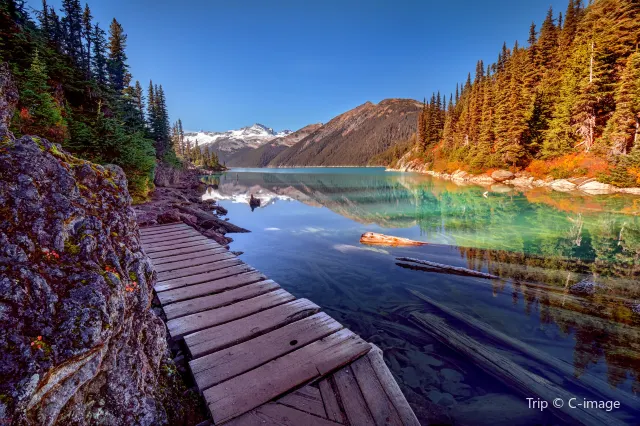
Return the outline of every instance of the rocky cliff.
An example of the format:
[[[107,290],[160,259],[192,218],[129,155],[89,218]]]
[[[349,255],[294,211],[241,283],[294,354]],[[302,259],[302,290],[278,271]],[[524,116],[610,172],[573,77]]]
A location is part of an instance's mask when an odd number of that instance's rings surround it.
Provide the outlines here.
[[[121,169],[115,166],[100,166],[73,157],[45,139],[25,136],[16,141],[5,129],[0,136],[0,354],[0,420],[3,424],[34,425],[68,424],[147,425],[166,424],[169,419],[161,401],[163,359],[167,353],[164,324],[150,309],[155,274],[148,259],[140,247],[139,236],[125,177]]]

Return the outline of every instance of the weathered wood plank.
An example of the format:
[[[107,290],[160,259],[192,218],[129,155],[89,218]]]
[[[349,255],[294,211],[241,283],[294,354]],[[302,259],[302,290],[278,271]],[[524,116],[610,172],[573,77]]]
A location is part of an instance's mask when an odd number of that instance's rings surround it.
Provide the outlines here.
[[[271,280],[268,280],[246,285],[238,288],[211,295],[188,300],[167,305],[163,307],[164,312],[168,320],[211,309],[217,308],[257,296],[281,288],[278,284]]]
[[[206,246],[210,246],[212,241],[216,244],[213,240],[206,239],[204,240],[193,241],[180,243],[168,246],[156,247],[151,247],[144,250],[146,254],[150,255],[150,254],[167,251],[168,250],[173,250],[181,248],[199,247],[204,249]]]
[[[172,256],[155,259],[153,261],[154,266],[165,265],[163,264],[172,263],[193,259],[197,259],[202,257],[206,257],[211,255],[221,253],[226,253],[230,251],[223,247],[214,247],[204,250],[198,251],[191,253],[180,254]]]
[[[524,397],[538,398],[549,401],[558,398],[567,401],[572,398],[573,394],[515,363],[503,355],[479,343],[466,335],[453,330],[441,319],[433,315],[414,312],[411,316],[421,328],[458,352],[467,356],[479,367]],[[561,409],[551,404],[548,409],[561,420],[569,424],[596,425],[622,425],[623,423],[603,410],[595,410],[584,407],[576,406],[572,408],[565,404]]]
[[[145,249],[145,251],[152,252],[162,251],[173,248],[178,245],[192,243],[199,243],[203,241],[208,241],[209,239],[201,234],[196,236],[187,236],[183,238],[173,239],[169,241],[159,242],[161,243],[142,244]]]
[[[242,264],[243,262],[235,256],[229,253],[216,255],[219,257],[219,261],[214,261],[198,265],[176,268],[166,271],[158,272],[158,280],[164,282],[179,278],[191,276],[210,272],[234,265]]]
[[[139,230],[141,236],[157,235],[171,231],[176,230],[183,230],[194,229],[189,226],[183,223],[173,223],[171,224],[162,225],[153,227],[141,228]]]
[[[372,344],[372,349],[367,355],[373,369],[384,390],[396,409],[402,421],[405,426],[421,426],[415,414],[411,408],[395,379],[383,359],[383,353],[381,349]]]
[[[321,312],[276,329],[270,332],[230,347],[190,361],[190,367],[199,389],[203,390],[254,368],[267,362],[291,352],[312,342],[323,338],[340,330],[343,326],[325,313]]]
[[[228,276],[211,282],[193,285],[167,291],[157,293],[158,298],[163,305],[190,299],[216,293],[256,282],[265,279],[265,276],[254,270],[250,270],[250,272]],[[226,271],[232,271],[232,267],[219,271],[223,276]]]
[[[166,263],[154,266],[157,273],[169,272],[172,271],[216,262],[218,261],[236,258],[236,256],[228,251],[211,254],[207,256],[188,259],[176,262]]]
[[[214,241],[210,240],[204,244],[199,246],[186,247],[174,249],[153,253],[147,253],[148,256],[155,262],[160,259],[173,258],[173,256],[195,253],[203,252],[207,250],[217,249],[224,248]]]
[[[307,413],[313,414],[320,417],[327,418],[320,393],[318,389],[311,386],[306,386],[302,388],[292,392],[277,400],[277,402]]]
[[[149,243],[160,242],[173,239],[178,238],[182,236],[199,236],[203,235],[191,228],[188,230],[184,229],[180,229],[162,234],[145,236],[141,236],[140,239],[142,243]]]
[[[211,327],[226,323],[272,307],[280,305],[295,299],[294,296],[282,289],[279,289],[256,297],[238,302],[234,304],[193,314],[167,321],[167,328],[172,338],[179,338],[187,334]]]
[[[229,426],[335,426],[338,424],[329,420],[320,418],[281,404],[271,403],[267,403],[236,418],[225,424]]]
[[[374,419],[376,426],[404,426],[397,411],[393,404],[390,400],[376,374],[372,367],[368,357],[363,357],[350,365],[367,406]]]
[[[354,360],[368,352],[371,346],[349,330],[343,329],[323,339],[314,342],[284,356],[278,358],[257,368],[205,390],[203,395],[213,416],[214,422],[221,423],[245,413],[267,402],[289,390],[322,376]]]
[[[341,402],[350,425],[355,426],[368,426],[376,424],[372,416],[352,371],[349,365],[337,371],[333,376]]]
[[[318,382],[324,406],[328,419],[336,422],[340,424],[344,424],[346,418],[338,402],[338,397],[334,389],[334,384],[332,384],[333,378],[329,377]]]
[[[320,310],[318,306],[306,299],[299,299],[220,326],[210,328],[185,336],[184,340],[191,354],[195,358],[238,344],[250,339],[269,332],[285,325],[316,313]]]
[[[165,280],[160,280],[154,287],[157,292],[165,291],[182,287],[205,283],[217,280],[226,277],[246,272],[253,272],[255,269],[236,258],[217,262],[213,264],[208,272]]]
[[[152,240],[141,240],[142,246],[146,248],[156,248],[164,246],[170,246],[174,244],[179,244],[192,241],[199,241],[208,240],[208,238],[203,235],[199,234],[183,234],[175,236],[168,238]]]

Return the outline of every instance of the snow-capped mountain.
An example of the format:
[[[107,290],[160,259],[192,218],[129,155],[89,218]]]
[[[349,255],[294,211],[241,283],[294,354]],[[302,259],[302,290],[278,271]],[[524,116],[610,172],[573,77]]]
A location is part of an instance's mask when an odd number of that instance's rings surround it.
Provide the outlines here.
[[[276,133],[273,129],[257,123],[250,126],[235,130],[231,130],[224,132],[210,132],[206,131],[192,132],[185,133],[185,139],[193,144],[197,141],[199,146],[213,144],[213,148],[217,151],[222,151],[233,152],[245,148],[250,148],[255,149],[274,139],[289,135],[293,131],[285,130]]]

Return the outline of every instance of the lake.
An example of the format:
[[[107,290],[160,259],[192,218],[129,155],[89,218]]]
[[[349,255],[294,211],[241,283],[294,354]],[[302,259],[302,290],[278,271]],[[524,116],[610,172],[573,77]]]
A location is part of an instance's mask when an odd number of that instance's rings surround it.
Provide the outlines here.
[[[478,186],[464,186],[422,175],[390,172],[377,168],[307,168],[303,169],[234,169],[221,175],[203,178],[208,185],[205,197],[218,199],[233,223],[253,231],[247,234],[233,234],[232,250],[245,252],[240,256],[296,296],[310,299],[347,327],[383,349],[385,359],[421,422],[499,425],[558,423],[548,410],[532,409],[525,395],[514,392],[505,380],[496,380],[460,350],[453,350],[446,337],[434,337],[429,324],[443,323],[446,331],[469,337],[481,347],[550,382],[578,400],[621,400],[620,407],[607,413],[628,424],[638,424],[640,382],[640,198],[624,195],[597,195],[554,192],[544,187],[521,192],[501,186],[492,191]],[[389,247],[360,245],[360,235],[368,231],[429,242],[421,247]],[[451,274],[395,259],[403,256],[486,272],[498,276],[499,280]],[[261,199],[261,206],[252,210],[247,202],[251,194]]]

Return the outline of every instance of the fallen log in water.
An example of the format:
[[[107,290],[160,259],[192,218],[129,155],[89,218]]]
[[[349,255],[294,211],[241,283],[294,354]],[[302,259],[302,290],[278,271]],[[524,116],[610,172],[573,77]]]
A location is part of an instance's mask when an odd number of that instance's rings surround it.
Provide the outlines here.
[[[408,257],[398,257],[397,260],[401,261],[414,263],[420,265],[424,265],[432,269],[437,272],[449,273],[493,279],[498,279],[501,278],[495,275],[474,270],[462,267],[457,267],[453,266],[429,261],[412,258]]]
[[[521,341],[511,337],[495,329],[489,325],[467,314],[445,306],[420,292],[409,289],[411,293],[423,301],[488,337],[488,338],[502,346],[509,347],[523,354],[528,358],[536,361],[555,371],[565,380],[587,392],[598,395],[603,400],[620,401],[624,407],[637,411],[636,407],[640,407],[640,399],[621,392],[617,392],[602,380],[596,377],[586,374],[579,378],[574,376],[574,368],[570,364]]]
[[[190,214],[194,216],[200,221],[206,222],[210,222],[230,233],[245,233],[250,231],[225,221],[210,213],[197,209],[192,208],[187,206],[180,205],[176,205],[176,208],[186,213]]]
[[[359,242],[363,244],[374,245],[397,246],[420,246],[425,245],[428,243],[416,241],[404,238],[397,237],[371,232],[367,232],[362,235]]]
[[[503,383],[524,397],[547,402],[550,410],[561,420],[570,424],[595,425],[621,425],[625,424],[614,417],[599,409],[590,409],[574,404],[574,408],[569,407],[568,402],[574,395],[543,378],[527,370],[500,354],[482,345],[473,339],[447,326],[443,320],[433,315],[421,313],[412,313],[411,318],[416,324],[454,350],[470,358],[477,366]],[[559,397],[563,403],[562,407],[556,407],[552,402],[557,402]],[[583,402],[578,399],[573,401]]]

